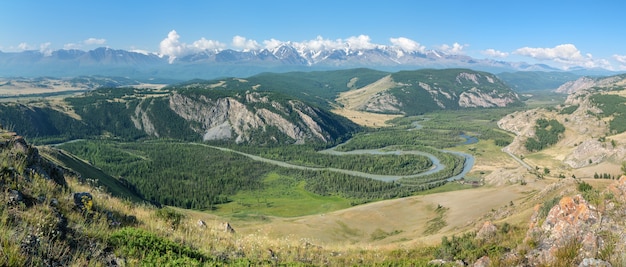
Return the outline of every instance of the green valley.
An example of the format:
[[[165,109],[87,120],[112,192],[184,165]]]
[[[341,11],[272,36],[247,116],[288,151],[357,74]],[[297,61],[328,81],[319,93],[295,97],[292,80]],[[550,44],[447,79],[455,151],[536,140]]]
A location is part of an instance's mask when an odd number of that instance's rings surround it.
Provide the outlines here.
[[[114,248],[114,252],[97,252],[103,255],[119,255],[132,264],[248,265],[359,265],[356,258],[373,265],[426,265],[433,260],[451,264],[455,261],[476,262],[488,256],[498,267],[540,261],[536,253],[547,253],[537,244],[549,242],[549,232],[527,238],[527,231],[542,232],[528,219],[555,220],[550,211],[571,197],[585,211],[587,202],[571,195],[578,190],[588,202],[598,204],[621,201],[609,178],[619,176],[626,135],[621,132],[625,92],[618,86],[596,87],[567,96],[549,92],[518,95],[493,74],[463,69],[402,71],[393,73],[363,69],[337,71],[268,73],[249,77],[191,81],[159,88],[99,88],[80,95],[0,103],[0,123],[13,132],[3,132],[1,177],[7,203],[21,198],[24,204],[12,204],[1,211],[5,237],[52,217],[44,214],[49,210],[56,212],[57,230],[66,233],[62,240],[83,250],[86,244],[71,239],[88,237],[89,242]],[[609,255],[610,245],[596,245],[605,251],[601,259],[620,263]],[[70,245],[58,245],[80,260],[82,256]],[[599,232],[607,243],[617,247],[618,239]],[[19,133],[40,146],[28,149]],[[4,251],[19,251],[13,244],[0,244]],[[58,180],[58,186],[41,179],[48,176]],[[73,200],[63,194],[70,191],[81,197]],[[58,237],[49,235],[43,239],[49,245]],[[17,211],[20,222],[8,220]],[[20,254],[5,261],[21,261]],[[49,207],[55,198],[60,207]],[[21,210],[27,210],[35,215],[24,216]],[[60,218],[72,221],[65,227]],[[570,262],[568,257],[555,262]]]

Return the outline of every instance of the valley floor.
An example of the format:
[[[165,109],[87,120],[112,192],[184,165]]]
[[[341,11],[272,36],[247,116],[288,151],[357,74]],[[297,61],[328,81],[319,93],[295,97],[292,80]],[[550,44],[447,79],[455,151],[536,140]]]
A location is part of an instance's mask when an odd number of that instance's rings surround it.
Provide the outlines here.
[[[434,244],[439,242],[444,235],[450,236],[468,230],[474,230],[486,220],[501,219],[505,216],[522,215],[519,222],[526,222],[532,212],[524,202],[530,192],[537,192],[553,181],[549,180],[528,181],[526,186],[514,184],[495,187],[487,186],[463,190],[438,193],[375,202],[329,213],[292,218],[270,217],[263,216],[259,218],[250,217],[246,220],[234,220],[230,222],[239,234],[260,234],[272,238],[286,238],[306,241],[314,244],[344,246],[348,245],[367,246],[388,246],[392,244]],[[516,211],[515,206],[521,207]]]

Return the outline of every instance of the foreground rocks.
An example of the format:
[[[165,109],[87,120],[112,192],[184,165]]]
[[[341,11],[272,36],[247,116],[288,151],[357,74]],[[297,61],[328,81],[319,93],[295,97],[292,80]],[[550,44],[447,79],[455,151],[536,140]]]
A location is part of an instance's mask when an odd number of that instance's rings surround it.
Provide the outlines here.
[[[543,265],[547,266],[565,263],[582,266],[611,266],[610,261],[621,262],[621,252],[626,250],[626,225],[624,221],[626,214],[622,206],[626,203],[626,176],[620,179],[603,192],[591,190],[572,196],[562,197],[558,203],[550,209],[546,217],[542,218],[538,208],[532,216],[524,243],[531,249],[527,254],[528,264],[532,266]]]

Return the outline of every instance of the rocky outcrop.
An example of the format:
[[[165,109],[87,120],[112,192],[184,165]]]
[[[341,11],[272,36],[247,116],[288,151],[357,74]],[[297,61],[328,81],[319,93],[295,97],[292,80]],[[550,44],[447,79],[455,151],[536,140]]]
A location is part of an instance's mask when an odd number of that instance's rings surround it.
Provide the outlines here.
[[[461,107],[467,108],[472,107],[505,107],[510,104],[518,101],[517,95],[513,94],[504,94],[493,91],[494,92],[485,92],[481,91],[476,88],[472,88],[471,90],[463,92],[459,96],[458,104]]]
[[[574,168],[579,168],[602,162],[608,159],[622,159],[626,157],[626,148],[623,146],[615,146],[610,142],[602,142],[597,139],[589,139],[577,145],[573,152],[566,156],[564,162],[565,163]]]
[[[497,229],[497,228],[494,224],[489,221],[486,221],[477,233],[476,235],[476,239],[483,240],[487,240],[492,238],[496,235]]]
[[[268,96],[255,92],[246,92],[241,96],[211,98],[204,95],[191,97],[185,94],[173,93],[169,100],[169,108],[187,121],[195,122],[201,126],[194,130],[203,135],[203,140],[218,140],[233,139],[237,143],[253,141],[254,135],[259,133],[270,135],[268,139],[276,141],[281,137],[272,134],[271,129],[277,129],[279,133],[291,138],[294,143],[300,144],[315,140],[325,142],[333,141],[334,137],[322,123],[323,119],[320,110],[315,109],[297,100],[288,100],[286,104],[272,100]]]
[[[595,80],[591,78],[587,77],[582,77],[574,81],[567,82],[564,84],[560,86],[555,90],[557,93],[561,93],[570,94],[578,91],[585,90],[594,86],[595,82]]]
[[[577,92],[587,90],[594,87],[600,87],[619,86],[623,86],[626,82],[626,77],[623,75],[617,75],[608,77],[598,78],[582,77],[574,81],[568,82],[560,86],[556,90],[556,92],[561,93],[571,94]]]
[[[565,261],[582,266],[612,266],[606,259],[616,259],[615,255],[626,248],[626,239],[624,218],[626,214],[623,209],[623,205],[626,204],[626,176],[624,176],[608,187],[606,191],[595,194],[588,194],[592,200],[587,200],[580,194],[562,197],[556,206],[551,208],[546,217],[542,218],[537,208],[531,219],[525,241],[532,249],[526,255],[529,265],[534,266],[552,265]]]
[[[401,108],[403,103],[398,102],[397,98],[388,92],[379,92],[364,102],[362,106],[358,107],[357,110],[361,110],[370,112],[379,113],[401,114],[402,112]]]
[[[152,136],[160,137],[159,133],[158,133],[156,128],[148,116],[148,110],[142,108],[143,106],[147,106],[145,102],[149,100],[144,100],[135,108],[134,115],[131,116],[131,120],[136,128],[143,131],[149,135],[154,135]]]
[[[561,152],[563,162],[574,168],[579,168],[587,166],[591,164],[597,164],[609,159],[614,159],[623,158],[626,154],[626,148],[611,140],[601,138],[608,135],[609,130],[606,122],[590,114],[596,112],[596,108],[589,104],[588,97],[574,97],[570,96],[567,106],[576,105],[579,107],[570,114],[565,114],[555,109],[550,110],[541,108],[516,112],[506,115],[497,122],[498,127],[515,134],[516,136],[511,144],[506,147],[506,150],[517,155],[522,155],[528,153],[524,145],[528,138],[535,137],[535,127],[537,119],[555,119],[565,126],[566,131],[563,137],[556,145],[564,148]],[[566,108],[561,105],[561,109]]]

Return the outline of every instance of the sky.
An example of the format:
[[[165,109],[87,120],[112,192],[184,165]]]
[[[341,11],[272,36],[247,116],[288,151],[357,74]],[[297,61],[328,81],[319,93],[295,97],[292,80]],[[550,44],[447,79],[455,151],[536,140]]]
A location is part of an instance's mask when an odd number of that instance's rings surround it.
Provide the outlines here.
[[[250,1],[196,0],[175,1],[63,0],[1,0],[0,5],[0,51],[11,52],[38,50],[46,53],[60,49],[72,49],[89,50],[101,47],[156,53],[172,57],[203,49],[245,49],[271,47],[280,42],[291,42],[310,47],[338,47],[349,43],[353,46],[370,47],[378,45],[399,46],[408,50],[420,51],[434,49],[450,53],[497,60],[547,64],[564,69],[578,66],[626,71],[626,2],[617,0],[606,1],[516,0],[501,1],[477,0],[472,1],[450,0],[427,1],[413,0],[372,0],[368,1],[342,0],[291,1],[265,0]]]

